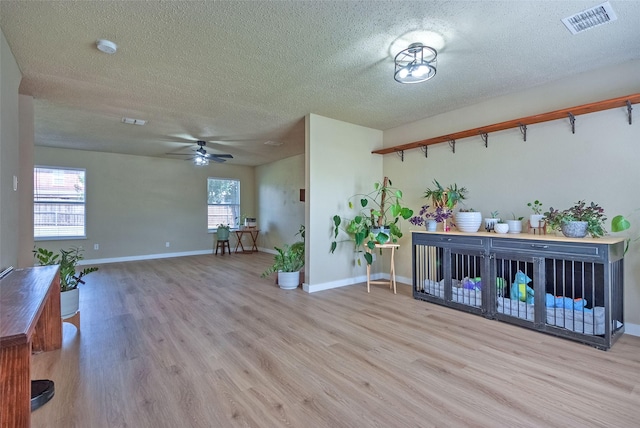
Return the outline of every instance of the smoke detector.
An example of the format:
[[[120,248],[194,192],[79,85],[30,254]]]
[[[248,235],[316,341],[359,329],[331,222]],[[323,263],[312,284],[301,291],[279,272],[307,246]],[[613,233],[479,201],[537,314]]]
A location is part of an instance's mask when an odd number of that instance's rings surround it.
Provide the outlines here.
[[[117,50],[117,46],[115,43],[108,40],[103,39],[99,39],[98,41],[97,39],[96,46],[99,51],[109,54],[114,54]]]
[[[617,20],[617,17],[609,2],[606,2],[563,19],[562,21],[569,31],[574,35],[600,25]]]

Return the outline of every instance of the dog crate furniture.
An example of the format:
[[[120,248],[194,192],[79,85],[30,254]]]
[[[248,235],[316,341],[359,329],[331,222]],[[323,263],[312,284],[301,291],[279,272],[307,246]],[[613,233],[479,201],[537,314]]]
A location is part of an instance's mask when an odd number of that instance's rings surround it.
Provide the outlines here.
[[[609,349],[624,331],[623,302],[623,271],[624,239],[611,237],[574,239],[548,235],[444,232],[420,232],[412,232],[413,258],[413,294],[414,298],[442,305],[585,343],[601,349]]]

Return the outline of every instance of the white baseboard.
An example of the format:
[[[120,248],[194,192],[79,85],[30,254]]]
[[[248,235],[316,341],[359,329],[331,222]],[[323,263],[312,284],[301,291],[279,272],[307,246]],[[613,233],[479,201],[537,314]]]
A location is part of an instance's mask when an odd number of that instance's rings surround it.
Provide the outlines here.
[[[625,334],[628,334],[634,336],[640,336],[640,325],[636,324],[625,323]]]
[[[353,285],[357,284],[366,283],[367,279],[365,275],[342,280],[311,285],[303,284],[303,290],[309,293],[328,290],[330,289]],[[389,280],[391,276],[387,273],[376,273],[371,275],[371,280]],[[410,284],[411,280],[404,277],[396,276],[396,283],[405,283]]]

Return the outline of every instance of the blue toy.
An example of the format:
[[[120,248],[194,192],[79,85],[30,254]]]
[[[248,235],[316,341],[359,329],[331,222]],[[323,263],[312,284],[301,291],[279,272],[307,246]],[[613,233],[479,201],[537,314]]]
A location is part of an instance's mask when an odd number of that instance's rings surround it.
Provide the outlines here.
[[[465,277],[462,282],[462,286],[464,289],[480,291],[482,286],[480,277],[472,278]]]
[[[510,298],[513,300],[518,300],[530,304],[534,304],[534,290],[530,287],[528,285],[532,280],[520,270],[516,274],[515,279],[512,285],[510,292]]]
[[[592,312],[592,309],[586,308],[587,300],[582,298],[572,299],[568,297],[559,296],[555,297],[551,294],[547,293],[545,297],[545,302],[547,307],[556,308],[572,309],[577,311]]]

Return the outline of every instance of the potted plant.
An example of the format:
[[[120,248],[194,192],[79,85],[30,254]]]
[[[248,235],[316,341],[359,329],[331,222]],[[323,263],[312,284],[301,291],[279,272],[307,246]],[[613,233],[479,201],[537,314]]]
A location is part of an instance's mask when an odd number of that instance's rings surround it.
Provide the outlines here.
[[[218,224],[217,226],[216,233],[216,237],[218,241],[225,241],[229,239],[230,230],[230,226],[225,224]]]
[[[439,208],[452,213],[458,203],[465,199],[467,194],[467,189],[464,187],[459,187],[456,183],[443,187],[438,181],[434,179],[434,188],[427,188],[424,194],[424,197],[431,200],[434,207]],[[443,230],[448,232],[447,217],[443,221]]]
[[[278,284],[281,289],[296,289],[300,283],[300,271],[304,266],[305,258],[303,242],[297,242],[291,245],[286,245],[282,248],[274,247],[277,252],[274,258],[273,264],[266,270],[262,273],[261,277],[266,277],[277,272],[278,276]]]
[[[482,213],[471,208],[463,208],[455,213],[455,224],[458,230],[462,232],[471,233],[477,233],[482,223]]]
[[[542,203],[538,200],[533,200],[535,201],[527,203],[527,206],[533,210],[534,214],[530,214],[529,224],[531,228],[539,228],[544,227],[544,222],[543,220],[544,216],[543,211],[543,207]]]
[[[508,233],[513,234],[521,233],[522,231],[522,223],[523,217],[516,217],[516,216],[512,211],[512,217],[514,217],[510,220],[507,220],[508,228]]]
[[[43,266],[59,264],[60,266],[61,316],[63,320],[72,317],[78,312],[79,306],[79,284],[84,284],[85,282],[82,278],[90,273],[97,271],[99,267],[90,267],[77,271],[78,262],[83,259],[83,249],[80,247],[72,247],[67,250],[60,249],[60,254],[56,254],[52,251],[42,248],[37,248],[33,250],[33,254],[39,265]]]
[[[410,218],[409,222],[414,225],[419,226],[425,225],[428,231],[435,231],[437,227],[437,223],[440,223],[452,217],[452,212],[447,209],[442,207],[438,207],[433,211],[429,211],[429,205],[423,205],[420,210],[418,215]]]
[[[499,213],[498,211],[493,211],[490,213],[491,217],[489,218],[485,218],[484,220],[485,226],[485,230],[488,232],[493,231],[496,223],[500,222]]]
[[[509,232],[509,225],[505,222],[501,220],[499,220],[494,226],[494,231],[497,233],[501,234],[505,234]]]
[[[589,234],[593,237],[602,237],[606,232],[604,225],[606,218],[603,208],[593,202],[587,205],[584,200],[580,200],[571,207],[561,211],[550,207],[549,211],[545,213],[544,220],[552,230],[561,230],[563,234],[568,237],[581,238]]]
[[[362,253],[368,265],[372,263],[373,257],[370,251],[374,249],[376,244],[384,244],[390,242],[396,243],[403,235],[398,224],[400,218],[407,220],[413,215],[413,210],[402,205],[402,191],[393,187],[391,180],[385,177],[382,183],[376,182],[372,191],[366,194],[357,194],[349,198],[348,204],[349,208],[358,210],[355,216],[351,218],[343,218],[337,214],[333,216],[333,239],[330,249],[331,254],[335,251],[338,243],[337,239],[342,232],[347,238],[340,242],[348,241],[353,242],[357,253]],[[359,257],[356,262],[360,265]]]
[[[465,187],[460,187],[456,184],[450,184],[445,189],[438,181],[434,179],[434,183],[435,187],[432,189],[428,188],[425,192],[424,197],[432,200],[432,204],[436,207],[446,208],[451,211],[453,211],[459,201],[460,202],[466,198],[467,190]]]

